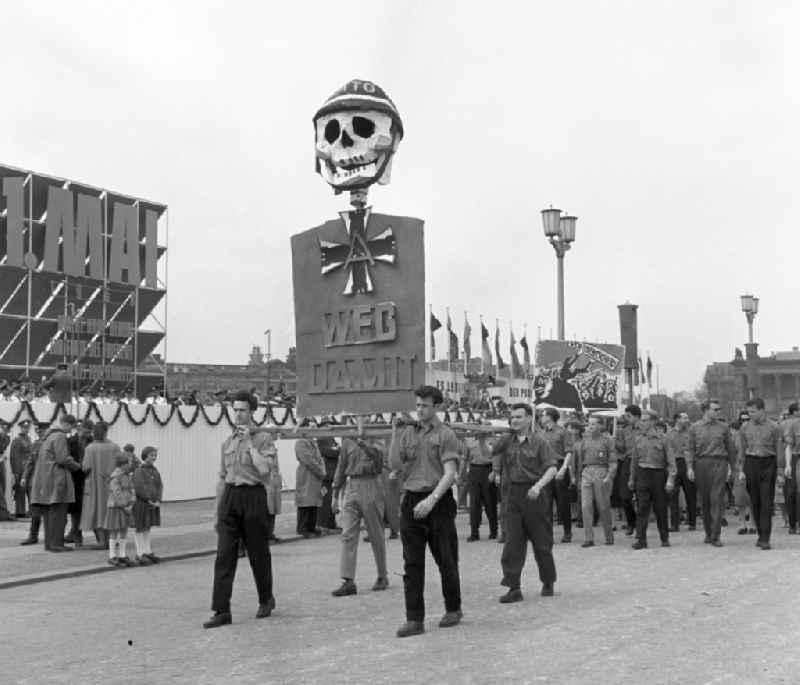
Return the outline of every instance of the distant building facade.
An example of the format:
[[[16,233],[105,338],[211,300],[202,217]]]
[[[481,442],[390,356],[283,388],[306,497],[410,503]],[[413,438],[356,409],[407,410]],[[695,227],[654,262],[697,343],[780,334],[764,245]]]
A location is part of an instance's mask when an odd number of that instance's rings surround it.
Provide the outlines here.
[[[791,351],[775,352],[766,357],[759,356],[757,361],[758,381],[757,395],[764,399],[768,415],[777,416],[787,409],[788,404],[800,398],[800,349],[794,346]],[[729,362],[715,362],[707,366],[704,380],[710,397],[720,400],[723,411],[727,417],[733,419],[745,405],[748,398],[746,361],[741,350],[737,348],[733,360]]]

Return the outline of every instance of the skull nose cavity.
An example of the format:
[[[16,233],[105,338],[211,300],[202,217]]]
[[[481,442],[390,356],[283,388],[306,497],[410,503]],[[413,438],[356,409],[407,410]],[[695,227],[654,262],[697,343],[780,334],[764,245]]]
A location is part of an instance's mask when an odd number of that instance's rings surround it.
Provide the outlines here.
[[[346,148],[354,146],[354,141],[348,134],[346,130],[343,130],[341,136],[341,142],[342,146]]]

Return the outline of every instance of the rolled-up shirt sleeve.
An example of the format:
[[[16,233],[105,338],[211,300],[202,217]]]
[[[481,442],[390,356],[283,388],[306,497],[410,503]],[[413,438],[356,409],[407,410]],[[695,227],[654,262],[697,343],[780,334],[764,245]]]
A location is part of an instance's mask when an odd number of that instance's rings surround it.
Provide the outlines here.
[[[460,461],[462,457],[459,442],[452,430],[447,429],[444,433],[441,446],[441,457],[440,457],[442,464],[448,461]]]

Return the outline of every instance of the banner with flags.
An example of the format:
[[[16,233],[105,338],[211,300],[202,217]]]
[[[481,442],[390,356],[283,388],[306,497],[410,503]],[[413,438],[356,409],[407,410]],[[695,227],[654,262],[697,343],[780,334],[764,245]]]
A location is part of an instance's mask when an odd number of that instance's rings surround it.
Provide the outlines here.
[[[497,373],[498,377],[500,374],[499,372],[507,366],[503,360],[501,355],[500,348],[500,337],[499,320],[496,320],[495,348],[495,352],[497,364]]]
[[[481,320],[481,327],[482,347],[481,354],[482,372],[488,372],[488,371],[492,365],[492,358],[489,343],[490,333]]]
[[[471,332],[471,328],[468,322],[466,312],[465,312],[463,340],[463,347],[465,362],[464,371],[466,375],[469,371],[469,363],[471,356],[471,344],[470,340]]]
[[[510,326],[510,350],[511,366],[512,378],[518,378],[525,377],[515,347],[516,343],[512,328]]]
[[[436,352],[435,337],[434,333],[443,326],[441,323],[436,317],[433,313],[431,307],[430,316],[430,336],[431,356],[431,360],[434,361],[436,360]]]
[[[625,348],[619,345],[570,341],[542,340],[537,343],[535,358],[534,395],[536,405],[547,404],[560,408],[567,408],[579,411],[606,409],[617,409],[623,400],[622,394],[623,382],[622,378]]]

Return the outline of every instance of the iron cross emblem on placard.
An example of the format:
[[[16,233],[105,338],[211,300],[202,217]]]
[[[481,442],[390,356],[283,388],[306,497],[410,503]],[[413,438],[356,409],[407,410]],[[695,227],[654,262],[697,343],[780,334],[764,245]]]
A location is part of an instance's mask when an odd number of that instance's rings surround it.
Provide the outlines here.
[[[388,227],[378,235],[367,239],[367,230],[371,208],[351,211],[340,212],[340,216],[344,225],[346,242],[336,242],[319,240],[321,259],[321,274],[325,275],[341,268],[345,270],[347,276],[343,294],[348,295],[370,293],[375,290],[370,269],[378,262],[394,264],[396,256],[396,241],[392,228]]]

